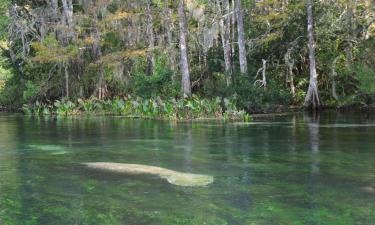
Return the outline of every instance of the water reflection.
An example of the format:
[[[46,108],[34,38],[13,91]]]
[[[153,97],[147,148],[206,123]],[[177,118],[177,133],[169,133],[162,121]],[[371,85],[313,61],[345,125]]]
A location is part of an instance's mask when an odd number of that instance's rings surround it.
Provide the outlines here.
[[[308,127],[309,133],[309,140],[311,152],[311,174],[318,174],[320,169],[319,170],[320,158],[319,146],[320,144],[320,137],[319,126],[320,114],[318,113],[305,113],[304,116],[304,120]]]

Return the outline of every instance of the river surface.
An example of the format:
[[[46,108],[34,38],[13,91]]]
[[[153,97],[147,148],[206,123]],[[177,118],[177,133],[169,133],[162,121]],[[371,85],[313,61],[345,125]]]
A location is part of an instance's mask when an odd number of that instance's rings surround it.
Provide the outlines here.
[[[301,224],[316,225],[373,225],[375,220],[375,117],[370,114],[332,114],[310,115],[301,113],[289,115],[258,118],[250,123],[233,123],[211,122],[181,123],[161,121],[95,117],[85,118],[35,118],[14,114],[0,114],[0,225],[67,225],[74,224],[123,225],[155,224],[218,225],[235,224],[242,225],[297,225]],[[157,166],[178,171],[210,175],[215,179],[211,185],[204,187],[179,187],[153,175],[127,175],[90,169],[82,166],[84,162],[106,162],[133,163]]]

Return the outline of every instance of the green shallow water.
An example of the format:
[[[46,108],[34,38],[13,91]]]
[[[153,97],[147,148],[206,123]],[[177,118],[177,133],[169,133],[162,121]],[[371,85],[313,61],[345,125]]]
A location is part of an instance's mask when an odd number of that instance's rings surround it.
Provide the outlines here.
[[[311,116],[299,114],[258,119],[252,123],[221,123],[217,122],[181,123],[96,117],[75,119],[49,118],[40,119],[0,113],[0,225],[96,224],[100,225],[177,224],[204,224],[221,225],[230,224],[267,225],[274,224],[297,225],[302,224],[321,225],[374,225],[375,217],[375,117],[363,114],[326,114]],[[111,162],[145,164],[183,172],[214,176],[214,183],[206,187],[179,187],[155,176],[143,175],[132,176],[88,169],[81,166],[81,162]]]

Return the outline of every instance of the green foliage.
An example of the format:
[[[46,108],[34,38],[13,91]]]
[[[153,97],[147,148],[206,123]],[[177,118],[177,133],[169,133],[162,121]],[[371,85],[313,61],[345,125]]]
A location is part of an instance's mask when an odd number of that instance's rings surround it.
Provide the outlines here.
[[[155,64],[153,68],[152,74],[148,75],[146,74],[147,68],[147,60],[140,60],[137,62],[138,66],[135,66],[134,74],[135,74],[133,82],[134,82],[134,94],[142,97],[149,98],[153,96],[157,96],[172,97],[178,96],[179,92],[177,86],[173,85],[171,79],[173,72],[168,67],[168,57],[164,54],[155,57]]]
[[[227,120],[233,120],[248,121],[252,119],[246,112],[237,110],[236,104],[234,98],[230,99],[224,99],[225,104],[222,108],[220,98],[216,98],[211,100],[207,99],[202,99],[194,95],[190,99],[185,98],[179,99],[163,100],[159,97],[146,99],[138,97],[134,98],[130,96],[124,99],[116,98],[113,100],[100,100],[96,98],[91,98],[86,100],[80,99],[76,102],[63,100],[63,101],[56,100],[53,105],[45,104],[38,101],[32,105],[23,105],[23,112],[26,114],[40,115],[39,116],[55,114],[61,116],[68,116],[85,114],[88,115],[92,114],[99,115],[121,115],[129,117],[135,117],[178,120],[212,118],[221,118]]]
[[[23,93],[23,99],[25,102],[29,102],[35,99],[39,91],[36,85],[31,81],[27,81],[25,85],[25,91]]]
[[[0,57],[0,87],[0,91],[4,88],[4,84],[7,79],[9,79],[12,75],[11,67],[10,66],[6,57],[3,57],[1,54]]]
[[[268,81],[267,87],[265,88],[254,85],[254,81],[244,76],[240,76],[230,92],[232,92],[236,107],[244,109],[249,112],[256,112],[269,111],[282,105],[289,105],[292,100],[292,96],[289,90],[279,86],[274,80]]]
[[[6,80],[5,81],[4,89],[0,90],[0,106],[6,107],[7,109],[12,110],[18,110],[20,106],[21,107],[24,102],[23,101],[23,92],[24,86],[22,82],[15,76],[13,76]]]
[[[167,4],[171,12],[170,19],[165,9],[165,1],[157,0],[151,1],[152,25],[148,19],[140,23],[142,17],[148,17],[146,1],[138,1],[130,5],[123,1],[100,1],[99,7],[94,7],[88,2],[86,6],[79,1],[75,2],[73,16],[74,26],[70,27],[60,18],[52,20],[49,16],[39,21],[39,9],[49,15],[51,8],[44,1],[15,1],[18,16],[11,18],[9,12],[10,0],[2,0],[0,4],[0,44],[2,48],[12,50],[0,57],[0,105],[15,109],[20,108],[24,104],[61,100],[65,95],[65,68],[67,72],[70,99],[81,107],[79,111],[94,113],[132,114],[155,117],[164,108],[172,118],[177,116],[174,102],[166,101],[160,106],[157,99],[181,99],[180,74],[178,67],[178,29],[173,29],[177,24],[177,4]],[[281,106],[302,105],[309,83],[309,69],[306,30],[306,1],[289,1],[286,5],[274,0],[260,1],[243,1],[245,40],[247,44],[248,68],[247,74],[239,74],[239,61],[236,32],[231,37],[232,48],[233,78],[231,85],[227,86],[223,48],[219,27],[214,27],[219,23],[218,10],[213,1],[202,0],[187,3],[187,43],[190,75],[193,93],[208,99],[230,99],[235,96],[236,111],[258,112],[273,111]],[[348,24],[347,1],[320,1],[314,3],[314,31],[316,38],[316,48],[317,70],[319,77],[319,90],[323,104],[331,106],[351,104],[367,105],[374,101],[373,91],[374,55],[374,25],[370,25],[372,14],[363,1],[356,2],[354,11],[352,24]],[[267,88],[262,88],[254,85],[256,73],[262,65],[262,60],[267,60]],[[196,116],[203,111],[193,96],[186,105],[189,109],[186,115],[181,108],[182,117]],[[291,60],[293,63],[292,72],[296,89],[292,97],[288,77]],[[138,108],[122,98],[129,95],[140,96],[143,102],[131,99],[144,107]],[[333,98],[331,88],[333,79],[331,75],[334,68],[337,74],[335,80],[339,101]],[[152,26],[154,37],[154,47],[150,46],[149,30]],[[106,96],[99,96],[107,101],[95,99],[100,88],[104,90]],[[222,100],[224,116],[230,118],[230,110],[226,110]],[[149,60],[152,55],[155,60],[152,69]],[[63,114],[70,114],[69,109],[63,109]],[[104,73],[104,81],[98,78]],[[6,32],[8,25],[13,28]],[[238,30],[231,25],[230,30]],[[43,20],[46,27],[40,26]],[[208,40],[210,35],[215,40]],[[101,11],[100,7],[108,10]]]
[[[358,93],[360,97],[362,97],[363,100],[365,104],[370,104],[374,102],[375,100],[375,74],[373,70],[365,64],[361,63],[357,63],[359,64],[355,65],[356,77],[358,81],[359,85],[358,86]]]
[[[76,106],[76,104],[68,100],[69,101],[62,101],[56,100],[54,104],[55,109],[53,110],[55,111],[57,115],[64,116],[71,115],[75,115],[79,114],[79,112]]]
[[[41,103],[38,101],[34,102],[36,103],[30,105],[24,104],[22,108],[22,110],[25,114],[29,115],[46,116],[51,114],[52,112],[51,106]]]
[[[10,0],[3,0],[1,1],[0,2],[0,41],[4,38],[5,38],[7,34],[6,29],[6,28],[9,23],[10,19],[7,15],[7,12],[6,12],[10,4]]]
[[[375,94],[375,76],[374,72],[371,68],[364,64],[357,64],[356,67],[357,76],[356,76],[359,82],[359,91],[366,94]]]
[[[33,60],[41,63],[45,63],[56,62],[63,63],[68,61],[78,56],[78,49],[75,45],[70,44],[66,46],[61,46],[60,44],[53,34],[49,34],[42,42],[34,42],[32,45],[35,51],[35,56]]]

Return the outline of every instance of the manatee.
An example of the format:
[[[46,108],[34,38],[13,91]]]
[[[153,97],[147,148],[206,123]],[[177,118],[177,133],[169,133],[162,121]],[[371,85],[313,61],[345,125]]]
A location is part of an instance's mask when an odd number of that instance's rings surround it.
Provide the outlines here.
[[[375,193],[375,185],[373,186],[369,186],[361,187],[361,190],[368,193]]]
[[[45,151],[60,151],[64,149],[64,147],[57,145],[29,145],[30,148],[32,148]]]
[[[67,154],[67,151],[65,151],[65,147],[64,146],[56,145],[29,145],[27,146],[33,149],[42,151],[49,152],[49,154],[54,155],[60,155]]]
[[[215,179],[211,176],[198,174],[184,173],[171,170],[159,167],[153,166],[144,165],[136,164],[114,163],[106,162],[94,162],[90,163],[83,163],[81,164],[89,168],[120,173],[134,175],[147,174],[154,175],[166,180],[171,184],[179,186],[189,187],[193,187],[206,186],[212,183]]]

